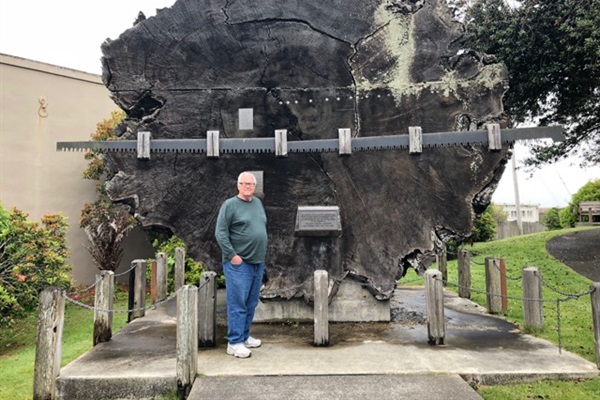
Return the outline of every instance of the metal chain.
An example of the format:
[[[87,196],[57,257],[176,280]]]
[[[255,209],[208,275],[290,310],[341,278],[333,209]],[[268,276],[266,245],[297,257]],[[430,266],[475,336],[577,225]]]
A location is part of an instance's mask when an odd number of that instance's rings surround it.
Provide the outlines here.
[[[96,286],[97,286],[97,284],[101,282],[102,278],[99,278],[91,285],[83,289],[65,293],[68,295],[75,295],[84,293],[90,290]],[[136,266],[132,265],[129,269],[121,273],[117,274],[113,274],[114,279],[115,278],[126,274],[133,270]]]
[[[556,300],[565,301],[570,300],[572,295],[566,297],[568,298],[542,299],[528,298],[512,296],[492,293],[483,290],[479,290],[462,286],[456,283],[452,282],[445,282],[449,285],[459,288],[467,289],[471,291],[476,293],[483,294],[494,297],[503,297],[511,300],[515,300],[537,302],[555,302]],[[435,279],[443,282],[442,279],[436,278]]]
[[[589,295],[594,292],[594,288],[592,288],[585,292],[575,294],[571,294],[563,292],[544,281],[545,280],[541,277],[540,276],[540,280],[543,286],[547,287],[549,289],[554,292],[571,299],[578,299],[581,297]]]
[[[485,262],[481,263],[474,260],[475,259],[470,259],[470,262],[476,265],[485,266]]]
[[[276,290],[264,291],[262,292],[262,296],[274,296],[278,295],[283,292],[287,292],[304,287],[308,283],[315,279],[311,277],[296,285],[286,288]],[[425,279],[421,276],[416,279],[408,281],[404,281],[396,282],[396,285],[402,285],[417,282],[421,282]],[[328,278],[336,283],[341,284],[344,280],[347,275],[342,278],[334,277]],[[349,280],[348,282],[364,287],[368,286],[367,283],[361,282],[354,280]],[[376,282],[371,282],[371,285],[375,285],[379,283]]]
[[[90,290],[96,286],[102,279],[101,278],[97,280],[93,283],[93,284],[83,289],[76,291],[71,292],[67,292],[66,295],[76,295],[81,294]]]
[[[159,306],[171,300],[176,297],[176,292],[172,294],[172,295],[161,301],[150,305],[133,309],[123,310],[116,310],[96,308],[94,307],[70,298],[64,294],[63,296],[66,300],[74,304],[87,309],[95,311],[113,313],[123,313],[136,312],[145,310],[150,309],[155,309]]]
[[[145,310],[150,309],[155,309],[159,306],[171,300],[177,296],[177,292],[172,293],[169,297],[154,304],[146,306],[133,309],[123,310],[112,310],[106,309],[96,308],[74,299],[68,297],[69,293],[63,293],[63,297],[68,301],[83,308],[95,311],[103,312],[116,313],[123,313],[136,312]],[[199,290],[208,284],[210,280],[207,278],[205,278],[205,282],[197,288]]]
[[[127,270],[118,274],[114,274],[115,279],[117,277],[118,277],[122,276],[128,273],[134,269],[135,269],[137,265],[133,263],[132,263],[130,268]]]
[[[505,274],[505,277],[510,280],[514,280],[515,281],[520,280],[523,278],[520,276],[516,277],[512,277],[507,274]],[[500,273],[502,273],[501,269],[496,260],[496,258],[493,259],[493,264]]]

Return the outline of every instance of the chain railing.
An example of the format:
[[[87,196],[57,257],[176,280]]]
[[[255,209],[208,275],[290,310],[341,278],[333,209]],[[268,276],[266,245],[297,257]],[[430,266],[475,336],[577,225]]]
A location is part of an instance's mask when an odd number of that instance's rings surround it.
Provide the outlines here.
[[[146,305],[142,307],[130,309],[109,309],[99,308],[84,303],[78,300],[74,299],[68,296],[75,294],[79,294],[89,290],[90,290],[103,280],[99,278],[96,282],[85,289],[75,292],[61,293],[65,300],[75,305],[89,310],[102,312],[113,313],[132,313],[144,311],[151,309],[155,309],[164,304],[176,298],[177,294],[178,293],[174,292],[169,296],[162,300],[152,304]],[[198,291],[210,282],[206,279],[205,282],[198,286]],[[132,268],[125,272],[130,272],[133,268]]]
[[[470,292],[479,294],[491,298],[498,297],[508,300],[549,304],[555,304],[556,315],[558,351],[562,354],[563,344],[563,334],[562,329],[563,317],[561,313],[561,303],[565,303],[571,300],[577,300],[594,293],[595,287],[582,292],[570,293],[560,289],[544,280],[539,274],[539,280],[541,285],[560,297],[548,299],[509,295],[505,293],[495,293],[485,290],[463,286],[459,283],[440,278],[435,280],[442,281],[443,285],[448,285],[458,289],[466,289]],[[103,279],[99,278],[92,284],[82,289],[62,294],[65,300],[74,305],[97,312],[114,313],[134,313],[157,308],[171,301],[178,296],[176,292],[158,302],[135,308],[121,309],[113,309],[99,308],[85,303],[73,297],[94,289]],[[337,284],[347,281],[361,287],[387,287],[391,282],[378,283],[366,280],[361,281],[360,277],[353,279],[345,279],[354,275],[350,272],[338,276],[327,278]],[[314,286],[314,275],[295,285],[275,290],[263,291],[262,296],[273,297],[305,288],[309,285]],[[393,286],[396,288],[418,282],[424,283],[424,276],[419,274],[416,278],[408,280],[404,279],[397,280]],[[521,280],[522,276],[508,276],[500,266],[496,258],[489,257],[493,259],[491,265],[508,279],[516,281]],[[130,273],[137,267],[133,263],[130,269],[112,276],[117,277]],[[486,262],[480,263],[470,258],[469,263],[485,266]],[[204,282],[198,286],[198,291],[209,283],[208,277]]]

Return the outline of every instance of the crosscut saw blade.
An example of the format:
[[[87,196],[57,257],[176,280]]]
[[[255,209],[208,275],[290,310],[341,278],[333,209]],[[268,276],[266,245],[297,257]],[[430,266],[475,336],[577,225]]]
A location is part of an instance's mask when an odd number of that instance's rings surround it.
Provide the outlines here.
[[[476,145],[488,145],[488,133],[486,129],[477,131],[422,133],[422,147],[434,147]],[[219,138],[219,151],[223,153],[275,153],[275,138]],[[77,151],[92,150],[116,152],[137,152],[137,140],[115,140],[113,141],[91,141],[57,142],[57,151]],[[372,151],[394,149],[409,149],[409,135],[398,135],[363,137],[355,137],[351,139],[352,151]],[[512,143],[518,140],[527,140],[548,138],[554,141],[560,141],[564,139],[562,126],[538,127],[507,129],[501,130],[501,141],[505,144]],[[150,146],[150,152],[174,152],[207,153],[206,139],[151,139]],[[287,142],[288,153],[310,153],[333,152],[339,151],[339,139],[317,139],[315,140],[296,140]]]

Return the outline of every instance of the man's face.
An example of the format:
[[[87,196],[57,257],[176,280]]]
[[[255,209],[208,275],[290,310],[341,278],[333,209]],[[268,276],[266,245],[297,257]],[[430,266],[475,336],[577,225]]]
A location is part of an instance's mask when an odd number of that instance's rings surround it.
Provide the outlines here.
[[[247,175],[243,175],[238,182],[238,191],[240,196],[247,199],[252,197],[254,193],[256,185],[252,176]]]

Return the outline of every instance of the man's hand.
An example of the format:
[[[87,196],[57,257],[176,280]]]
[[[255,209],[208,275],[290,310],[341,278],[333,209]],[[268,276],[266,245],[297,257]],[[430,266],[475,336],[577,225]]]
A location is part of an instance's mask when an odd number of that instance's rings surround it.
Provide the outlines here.
[[[238,265],[242,264],[243,260],[242,259],[239,255],[235,255],[230,261],[232,265]]]

